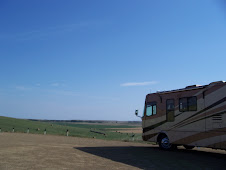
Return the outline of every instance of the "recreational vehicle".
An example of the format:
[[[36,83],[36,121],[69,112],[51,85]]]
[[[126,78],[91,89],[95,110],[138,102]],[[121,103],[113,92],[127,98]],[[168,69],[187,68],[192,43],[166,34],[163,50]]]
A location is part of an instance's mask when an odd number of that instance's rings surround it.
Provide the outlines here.
[[[193,85],[180,89],[175,90],[158,92],[149,94],[146,95],[144,114],[142,118],[142,124],[143,132],[142,136],[144,141],[149,141],[158,143],[160,148],[167,150],[172,149],[179,145],[183,145],[187,149],[191,149],[196,146],[201,147],[205,147],[219,149],[226,149],[226,83],[222,80],[217,82],[213,82],[207,85],[199,86],[201,85]],[[138,115],[138,109],[134,114]]]

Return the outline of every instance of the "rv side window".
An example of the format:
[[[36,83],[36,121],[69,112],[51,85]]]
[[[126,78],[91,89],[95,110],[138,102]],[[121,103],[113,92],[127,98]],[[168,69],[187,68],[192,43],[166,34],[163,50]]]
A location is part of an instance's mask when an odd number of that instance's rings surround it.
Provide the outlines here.
[[[191,97],[189,97],[188,100],[188,110],[191,111],[196,111],[197,109],[197,97],[195,96]]]
[[[180,98],[179,101],[179,111],[182,112],[189,110],[187,108],[187,98]]]
[[[153,105],[153,115],[157,114],[156,113],[156,105]]]
[[[156,107],[156,103],[147,103],[146,108],[146,116],[150,116],[155,115],[157,111],[155,110],[157,110]]]
[[[196,111],[197,109],[197,97],[195,96],[192,97],[182,98],[179,99],[179,111],[183,112],[186,111]]]

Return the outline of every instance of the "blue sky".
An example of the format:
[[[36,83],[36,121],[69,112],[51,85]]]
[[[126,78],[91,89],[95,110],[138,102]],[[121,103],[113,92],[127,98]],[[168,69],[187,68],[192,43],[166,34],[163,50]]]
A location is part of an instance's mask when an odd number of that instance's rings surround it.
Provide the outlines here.
[[[225,80],[226,66],[226,3],[222,0],[192,0],[188,1],[174,0],[170,1],[166,0],[111,0],[94,0],[62,1],[58,0],[32,1],[27,0],[13,1],[1,0],[0,6],[0,115],[21,118],[54,119],[116,120],[139,120],[134,114],[135,109],[143,110],[145,94],[159,90],[167,90],[179,88],[194,84],[207,84],[213,81]]]

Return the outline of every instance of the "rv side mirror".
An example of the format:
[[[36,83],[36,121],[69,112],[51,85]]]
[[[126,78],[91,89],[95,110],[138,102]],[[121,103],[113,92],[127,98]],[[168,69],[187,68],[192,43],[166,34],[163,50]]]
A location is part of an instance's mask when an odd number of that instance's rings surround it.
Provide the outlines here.
[[[138,110],[135,110],[135,115],[138,116]]]
[[[135,110],[135,115],[138,117],[142,118],[142,117],[138,115],[138,110]]]

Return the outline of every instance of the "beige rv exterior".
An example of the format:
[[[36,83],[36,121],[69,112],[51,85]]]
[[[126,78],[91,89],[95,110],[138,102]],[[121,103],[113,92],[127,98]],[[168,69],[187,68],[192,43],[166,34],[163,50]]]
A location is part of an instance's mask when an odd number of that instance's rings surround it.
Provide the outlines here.
[[[144,116],[142,118],[143,136],[142,134],[143,140],[159,143],[160,147],[164,149],[170,149],[174,146],[183,145],[188,149],[192,149],[194,146],[205,147],[220,149],[226,149],[226,83],[223,81],[210,83],[209,85],[199,86],[195,85],[186,87],[186,88],[169,91],[158,92],[149,94],[146,96],[144,112]]]

